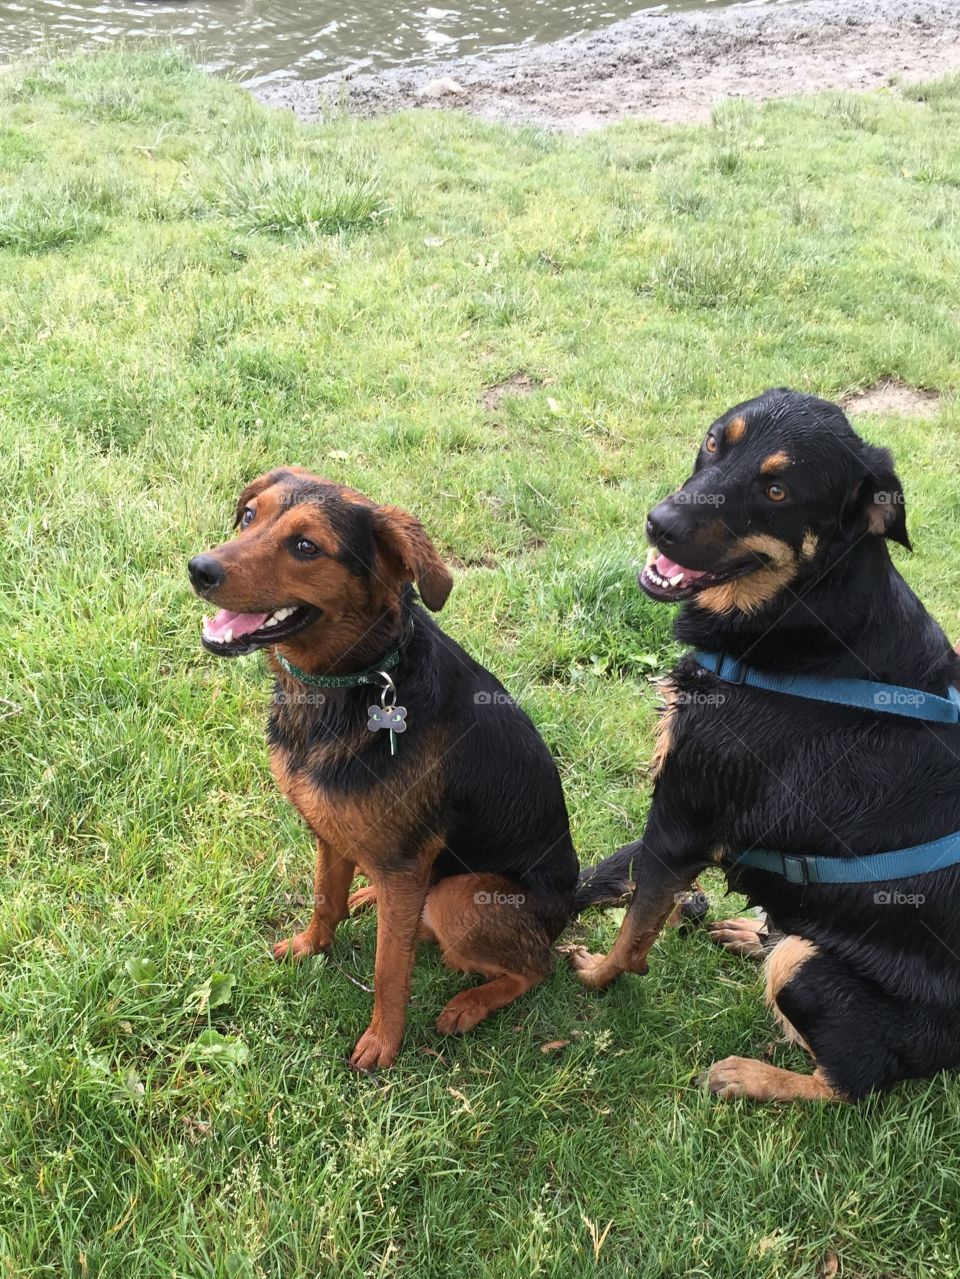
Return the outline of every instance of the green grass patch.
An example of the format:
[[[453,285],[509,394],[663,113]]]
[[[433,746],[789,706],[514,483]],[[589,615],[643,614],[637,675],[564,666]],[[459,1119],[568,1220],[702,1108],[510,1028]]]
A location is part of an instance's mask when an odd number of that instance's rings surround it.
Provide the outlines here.
[[[198,648],[200,608],[187,589],[186,558],[225,536],[244,480],[273,464],[299,463],[419,513],[459,573],[443,622],[521,698],[559,759],[581,858],[593,861],[640,830],[648,802],[655,674],[671,663],[670,615],[635,590],[646,509],[685,475],[704,426],[728,404],[780,383],[835,397],[885,378],[942,392],[934,421],[878,417],[855,425],[897,453],[916,553],[898,560],[950,633],[960,635],[960,503],[957,498],[960,103],[953,80],[907,95],[723,105],[708,128],[624,124],[578,141],[437,112],[302,128],[163,50],[35,63],[0,75],[0,444],[7,465],[0,564],[0,1260],[9,1276],[501,1276],[810,1279],[829,1248],[856,1279],[911,1279],[960,1271],[960,1080],[913,1084],[860,1108],[769,1110],[709,1102],[691,1082],[698,1070],[727,1053],[764,1054],[803,1070],[802,1054],[776,1041],[752,969],[694,938],[664,937],[648,976],[593,998],[565,972],[461,1042],[440,1042],[432,1021],[462,980],[423,952],[398,1067],[379,1081],[352,1077],[343,1060],[369,1013],[374,931],[370,917],[344,924],[335,957],[294,970],[271,964],[267,945],[306,917],[311,841],[270,783],[262,728],[269,691],[258,659],[219,664]],[[570,934],[606,947],[618,919],[593,914]]]

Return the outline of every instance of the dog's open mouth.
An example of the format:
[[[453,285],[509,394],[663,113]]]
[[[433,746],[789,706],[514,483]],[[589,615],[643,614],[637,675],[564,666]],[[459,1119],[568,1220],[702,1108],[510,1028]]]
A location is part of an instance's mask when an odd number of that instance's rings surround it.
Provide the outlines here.
[[[755,555],[737,561],[714,572],[683,567],[653,547],[648,552],[647,562],[638,579],[641,588],[653,599],[665,602],[677,602],[688,598],[698,592],[745,575],[763,566],[763,557]]]
[[[260,647],[279,643],[310,625],[319,615],[319,610],[311,606],[295,605],[257,613],[236,613],[229,610],[221,610],[212,618],[204,618],[201,639],[205,648],[214,653],[226,656],[240,656],[251,652]]]

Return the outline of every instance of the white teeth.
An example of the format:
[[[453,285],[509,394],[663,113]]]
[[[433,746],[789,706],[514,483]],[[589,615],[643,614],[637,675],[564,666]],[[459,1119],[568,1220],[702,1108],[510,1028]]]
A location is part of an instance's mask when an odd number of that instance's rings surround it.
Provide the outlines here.
[[[264,627],[271,627],[277,625],[280,619],[275,615],[267,619],[268,620],[264,623]]]
[[[669,581],[654,568],[649,565],[646,570],[647,577],[656,585],[663,589],[674,588],[682,582],[683,578],[682,574],[676,576]]]
[[[287,607],[276,611],[273,615],[273,621],[278,622],[284,620],[295,612],[295,607]]]
[[[233,640],[233,629],[228,627],[220,639],[220,643],[229,644]]]
[[[658,556],[658,554],[655,547],[650,547],[647,554],[646,565],[649,569],[653,565]]]

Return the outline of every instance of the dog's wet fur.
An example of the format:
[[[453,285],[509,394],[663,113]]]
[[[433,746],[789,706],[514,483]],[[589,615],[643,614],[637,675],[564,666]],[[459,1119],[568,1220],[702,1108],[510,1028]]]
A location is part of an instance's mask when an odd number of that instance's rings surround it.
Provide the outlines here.
[[[747,923],[720,925],[746,954],[767,949],[767,998],[790,1036],[809,1050],[815,1071],[806,1076],[740,1057],[716,1063],[705,1076],[713,1092],[762,1099],[855,1099],[909,1077],[923,1077],[960,1064],[960,867],[888,883],[797,886],[766,870],[729,868],[732,854],[750,847],[847,859],[927,842],[960,830],[960,728],[777,694],[721,681],[686,655],[666,680],[654,797],[644,837],[583,874],[609,894],[635,876],[636,889],[615,945],[606,957],[575,951],[574,964],[585,985],[603,988],[623,971],[644,972],[650,948],[680,891],[707,865],[727,866],[732,888],[765,908],[775,947]],[[909,546],[903,490],[889,453],[860,439],[836,404],[778,388],[729,410],[710,427],[688,481],[650,513],[652,552],[640,584],[654,599],[682,601],[675,636],[688,646],[731,654],[760,669],[781,674],[847,677],[900,685],[945,697],[960,675],[960,663],[946,636],[890,561],[889,540]]]
[[[272,769],[283,794],[297,807],[316,837],[315,910],[304,932],[275,946],[275,957],[298,959],[328,949],[349,906],[376,905],[378,913],[373,1017],[349,1060],[359,1070],[390,1066],[401,1044],[417,939],[436,940],[448,965],[488,979],[454,997],[439,1016],[440,1032],[464,1032],[541,981],[552,968],[551,944],[576,909],[602,895],[577,887],[578,870],[557,766],[531,722],[495,677],[446,635],[418,602],[412,584],[431,611],[443,607],[453,580],[418,519],[395,507],[378,505],[356,491],[291,467],[260,476],[239,497],[236,537],[191,561],[190,574],[197,593],[229,612],[205,624],[205,647],[226,657],[265,648],[276,681],[268,734]],[[367,731],[368,707],[379,701],[379,685],[318,690],[287,673],[276,654],[312,675],[343,675],[364,670],[400,644],[403,656],[390,672],[408,722],[392,756],[387,731]],[[370,885],[349,897],[355,873],[366,875]]]

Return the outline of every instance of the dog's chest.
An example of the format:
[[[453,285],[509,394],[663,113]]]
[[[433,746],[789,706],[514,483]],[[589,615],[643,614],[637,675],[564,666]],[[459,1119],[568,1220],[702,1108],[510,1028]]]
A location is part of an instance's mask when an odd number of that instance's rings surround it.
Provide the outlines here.
[[[384,784],[371,769],[362,767],[353,751],[345,755],[342,746],[315,748],[305,756],[276,746],[271,751],[271,770],[284,797],[297,809],[314,834],[340,856],[351,858],[365,872],[417,850],[417,829],[432,829],[432,821],[424,823],[425,798],[422,782],[397,788]]]

